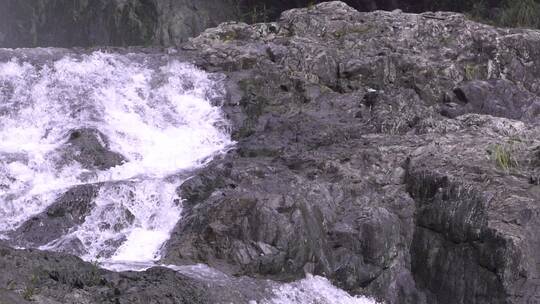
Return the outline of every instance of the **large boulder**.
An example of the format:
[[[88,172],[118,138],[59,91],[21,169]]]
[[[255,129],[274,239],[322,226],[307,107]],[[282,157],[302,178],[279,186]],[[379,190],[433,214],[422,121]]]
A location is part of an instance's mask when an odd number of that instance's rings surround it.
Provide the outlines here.
[[[46,244],[66,234],[70,229],[83,223],[92,210],[95,205],[94,200],[98,193],[100,186],[97,184],[88,184],[73,187],[57,198],[54,203],[43,212],[32,217],[11,233],[10,243],[25,247],[38,247]]]
[[[205,69],[226,74],[228,97],[223,106],[237,143],[236,149],[216,160],[177,190],[186,200],[184,214],[167,245],[164,263],[204,262],[228,272],[284,279],[300,277],[306,272],[324,275],[351,292],[373,295],[389,303],[517,303],[536,300],[536,242],[536,220],[530,202],[536,201],[536,129],[532,123],[538,118],[536,107],[539,90],[536,65],[539,40],[536,31],[501,29],[469,21],[463,15],[449,12],[408,14],[397,11],[361,13],[341,2],[329,2],[307,8],[286,11],[278,22],[262,24],[227,23],[208,30],[182,47],[183,54]],[[490,204],[490,190],[508,193]],[[516,217],[518,213],[530,219],[526,224]]]
[[[115,273],[101,269],[98,264],[86,263],[76,257],[57,253],[42,252],[35,250],[15,250],[0,245],[0,265],[3,269],[0,273],[0,283],[7,291],[0,291],[0,301],[14,301],[8,303],[25,303],[29,302],[46,303],[148,303],[155,301],[162,303],[207,303],[211,301],[205,296],[204,285],[193,280],[172,270],[161,268],[155,268],[143,273],[135,272]]]
[[[108,138],[102,133],[95,129],[78,129],[70,131],[69,137],[65,144],[55,151],[55,157],[58,158],[58,165],[61,166],[75,162],[81,165],[82,168],[90,170],[105,170],[122,164],[127,161],[124,156],[117,152],[111,151]]]
[[[537,202],[539,193],[537,185],[528,177],[536,171],[536,153],[532,147],[538,147],[538,130],[525,131],[522,124],[507,120],[472,115],[460,118],[470,126],[478,128],[476,132],[448,134],[436,139],[431,143],[414,151],[408,164],[406,181],[409,192],[416,202],[415,229],[411,250],[411,264],[416,282],[431,291],[433,303],[527,303],[538,297],[537,265],[540,258],[538,254],[540,240],[536,233],[540,227]]]
[[[98,262],[89,263],[71,255],[33,250],[16,250],[0,244],[0,286],[0,302],[12,304],[27,303],[68,303],[79,304],[108,303],[135,304],[158,303],[182,304],[233,303],[277,303],[271,300],[277,298],[280,303],[291,296],[287,291],[299,293],[318,292],[314,286],[302,287],[302,282],[298,282],[299,288],[293,285],[285,286],[276,282],[245,277],[232,277],[216,270],[200,265],[165,267],[154,267],[144,271],[134,271],[114,272],[102,269]],[[318,288],[329,287],[318,285]]]

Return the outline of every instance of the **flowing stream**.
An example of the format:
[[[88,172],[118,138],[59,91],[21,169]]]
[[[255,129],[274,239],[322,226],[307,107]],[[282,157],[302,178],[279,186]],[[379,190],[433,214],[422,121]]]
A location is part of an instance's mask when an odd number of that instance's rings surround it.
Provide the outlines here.
[[[0,55],[0,238],[10,239],[10,234],[31,218],[42,213],[71,188],[82,185],[96,185],[98,191],[92,199],[91,209],[82,222],[70,228],[68,232],[38,247],[42,249],[72,253],[88,261],[101,261],[105,267],[115,270],[144,270],[160,260],[160,250],[181,216],[182,200],[175,190],[193,171],[233,146],[219,103],[225,93],[219,75],[209,74],[167,55],[121,54],[96,51],[88,54],[49,49],[36,50],[2,50]],[[274,293],[265,303],[375,303],[367,298],[353,297],[334,287],[324,278],[310,276],[303,280],[288,284],[271,283]],[[73,143],[82,134],[91,135],[87,140],[95,145],[93,149],[104,155],[102,160],[88,159],[86,147],[76,150]],[[195,275],[209,270],[171,266],[169,267]]]

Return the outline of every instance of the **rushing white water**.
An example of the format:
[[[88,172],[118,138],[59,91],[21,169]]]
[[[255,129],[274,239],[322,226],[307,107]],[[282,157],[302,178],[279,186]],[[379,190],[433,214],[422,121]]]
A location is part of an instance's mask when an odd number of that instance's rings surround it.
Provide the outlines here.
[[[294,303],[303,304],[333,304],[337,303],[342,304],[377,304],[377,302],[370,298],[350,295],[346,292],[334,286],[325,278],[318,276],[309,275],[304,279],[292,283],[280,285],[274,289],[275,296],[271,299],[263,302],[263,304],[290,304]]]
[[[225,151],[232,145],[220,108],[215,103],[224,93],[219,81],[190,65],[169,59],[95,52],[87,55],[71,55],[35,64],[18,58],[0,63],[0,239],[8,238],[9,234],[34,215],[41,213],[71,187],[83,184],[99,185],[99,189],[89,214],[66,234],[39,248],[76,254],[89,261],[99,260],[104,267],[115,271],[134,270],[141,271],[157,265],[161,247],[168,239],[181,214],[182,202],[175,189],[188,177],[190,171],[207,163],[212,157]],[[164,266],[217,288],[241,289],[247,283],[256,290],[247,290],[258,298],[249,303],[277,304],[376,304],[372,299],[352,296],[334,286],[325,278],[314,276],[288,284],[250,278],[235,278],[200,263],[192,266]],[[89,166],[72,156],[62,156],[61,151],[71,145],[68,141],[75,130],[93,130],[100,145],[125,158],[113,167],[101,168]]]
[[[371,298],[363,296],[353,296],[335,286],[327,279],[323,277],[307,274],[305,278],[291,283],[282,283],[270,280],[261,280],[245,277],[232,277],[220,271],[203,264],[178,266],[174,265],[160,265],[163,267],[169,268],[193,279],[206,282],[209,287],[216,286],[227,289],[234,290],[238,290],[250,286],[250,294],[256,294],[263,300],[255,299],[250,300],[247,304],[383,304]],[[128,269],[134,269],[135,264],[127,267],[126,269],[125,264],[114,264],[115,270],[121,271]],[[152,266],[138,264],[139,270],[146,270]]]
[[[198,264],[190,266],[166,266],[185,275],[196,279],[219,284],[229,284],[234,286],[235,281],[244,281],[238,285],[246,285],[258,288],[260,293],[269,295],[263,296],[263,300],[251,300],[248,304],[382,304],[375,301],[374,299],[362,296],[353,296],[335,286],[327,279],[323,277],[307,274],[306,278],[290,283],[281,283],[269,280],[254,281],[255,279],[241,278],[233,278],[217,270],[211,268],[205,265]],[[244,280],[253,280],[250,285]]]
[[[40,213],[67,189],[75,185],[87,183],[100,183],[100,190],[94,202],[96,206],[83,224],[75,228],[68,234],[41,248],[73,252],[88,260],[105,259],[114,261],[149,262],[159,258],[159,250],[180,217],[181,201],[174,190],[182,181],[182,172],[202,165],[214,155],[224,151],[232,144],[219,107],[213,104],[223,93],[218,81],[211,79],[210,75],[190,65],[173,60],[148,60],[124,55],[96,52],[86,55],[71,56],[38,65],[14,59],[0,64],[0,234],[13,230],[33,215]],[[89,168],[73,160],[67,161],[58,160],[58,150],[65,146],[71,132],[80,129],[98,130],[104,135],[109,149],[122,155],[126,161],[111,168],[101,170]]]
[[[283,283],[267,280],[252,282],[251,286],[256,286],[261,289],[261,293],[268,293],[268,288],[271,295],[267,295],[262,301],[252,300],[248,304],[383,304],[377,302],[372,298],[361,296],[353,296],[335,286],[327,279],[323,277],[307,274],[306,278],[290,283]],[[191,266],[166,266],[188,276],[197,279],[220,284],[226,283],[233,284],[235,280],[242,280],[242,278],[233,278],[217,270],[211,268],[205,265],[198,264]]]

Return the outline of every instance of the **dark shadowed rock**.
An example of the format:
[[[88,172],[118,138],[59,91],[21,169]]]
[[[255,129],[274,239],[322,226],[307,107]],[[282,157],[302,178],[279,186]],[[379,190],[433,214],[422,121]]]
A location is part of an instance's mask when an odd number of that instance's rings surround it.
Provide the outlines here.
[[[525,303],[537,298],[537,268],[530,266],[537,264],[539,258],[537,254],[539,241],[535,232],[540,228],[540,220],[536,203],[539,193],[536,185],[531,185],[525,176],[536,168],[530,165],[533,156],[529,145],[538,145],[536,140],[510,144],[512,138],[536,138],[538,130],[529,133],[512,127],[512,122],[490,118],[500,126],[492,129],[486,125],[475,134],[448,134],[415,151],[408,166],[407,180],[408,188],[417,205],[415,217],[416,228],[411,250],[413,272],[418,282],[433,292],[433,301],[441,303]],[[507,145],[511,161],[510,168],[503,167],[496,155],[499,145]]]
[[[0,288],[0,303],[12,304],[27,303],[69,303],[80,304],[109,303],[136,304],[159,303],[184,304],[231,303],[246,303],[268,299],[274,296],[274,291],[279,285],[275,282],[244,277],[231,277],[207,267],[189,266],[179,267],[175,270],[163,267],[154,267],[142,272],[131,271],[121,272],[113,272],[103,269],[96,263],[87,263],[76,257],[70,255],[34,250],[16,250],[0,245],[0,265],[3,269],[0,273],[0,285],[6,288]]]
[[[0,301],[7,301],[14,298],[14,303],[26,303],[23,298],[39,303],[149,303],[156,301],[163,303],[209,303],[204,291],[204,285],[178,273],[172,270],[163,268],[154,268],[144,272],[133,272],[115,273],[101,269],[97,265],[84,262],[77,257],[56,253],[41,252],[36,250],[16,250],[0,246],[0,265],[3,269],[0,273],[0,284],[10,291],[0,292]]]
[[[91,170],[105,170],[115,166],[120,165],[127,160],[120,154],[110,150],[108,140],[106,136],[100,132],[94,129],[82,129],[71,131],[68,139],[64,146],[58,150],[60,164],[66,164],[75,161],[79,163],[83,168]]]
[[[451,117],[455,117],[462,114],[469,113],[487,114],[489,115],[533,122],[535,121],[540,112],[540,98],[536,95],[532,93],[510,81],[499,79],[494,79],[485,81],[479,80],[465,82],[456,87],[453,91],[446,107],[442,110],[444,115]]]
[[[107,45],[145,45],[151,42],[157,29],[158,11],[155,2],[146,0],[134,1],[105,1],[101,0],[89,1],[42,0],[3,0],[0,15],[0,47],[22,47],[55,46],[61,47]]]
[[[57,200],[42,213],[34,216],[24,223],[17,229],[11,233],[12,238],[10,241],[19,246],[28,247],[37,247],[48,243],[66,234],[72,228],[83,223],[87,215],[89,215],[94,205],[93,201],[97,195],[100,187],[98,184],[87,184],[73,187],[56,199]]]
[[[241,14],[235,1],[153,0],[132,0],[128,1],[114,0],[74,1],[70,0],[3,0],[0,15],[0,47],[27,47],[50,46],[62,47],[119,46],[174,45],[198,34],[210,26],[215,26],[220,22],[239,18]]]

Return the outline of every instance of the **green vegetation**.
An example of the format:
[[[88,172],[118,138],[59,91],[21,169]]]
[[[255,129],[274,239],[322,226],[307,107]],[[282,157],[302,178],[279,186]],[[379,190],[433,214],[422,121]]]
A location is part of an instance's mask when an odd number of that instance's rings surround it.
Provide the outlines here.
[[[35,294],[35,287],[31,286],[32,285],[27,285],[25,289],[23,291],[22,296],[25,300],[29,301],[32,301]]]
[[[326,0],[263,0],[265,1],[257,0],[232,0],[236,8],[236,13],[241,21],[248,23],[268,22],[276,20],[278,18],[282,11],[294,8],[306,7],[311,8],[315,5]],[[351,0],[349,4],[354,6]]]
[[[512,144],[498,144],[493,147],[492,156],[497,166],[501,169],[508,171],[512,168],[518,167],[518,163],[515,156],[515,150]]]
[[[230,32],[223,33],[221,36],[221,40],[225,42],[229,42],[235,40],[237,37],[237,33],[234,31],[228,31]]]
[[[99,285],[101,281],[101,277],[100,273],[101,263],[100,261],[96,259],[91,261],[91,268],[90,279],[91,283],[95,285]]]
[[[464,13],[474,20],[495,25],[511,27],[536,28],[540,28],[540,0],[427,0],[423,1],[405,0],[400,0],[391,5],[386,5],[381,1],[376,1],[382,3],[375,8],[384,9],[400,8],[406,11],[416,12],[429,11],[452,11]],[[290,9],[296,7],[306,7],[310,8],[323,1],[321,0],[275,0],[271,1],[239,0],[233,0],[236,4],[239,16],[243,21],[249,23],[264,22],[275,20],[283,10]],[[358,9],[370,9],[360,2],[353,0],[345,0],[343,1]]]
[[[247,23],[252,24],[260,22],[269,22],[274,20],[279,12],[272,5],[268,5],[265,3],[257,3],[252,1],[242,0],[235,0],[236,14],[240,21]]]
[[[38,278],[35,274],[33,274],[30,279],[28,284],[25,287],[22,293],[22,297],[26,300],[29,301],[33,301],[33,298],[36,293],[36,289],[35,285],[37,284]]]
[[[477,74],[477,69],[474,65],[470,64],[466,64],[464,68],[465,74],[465,79],[468,80],[473,80],[477,78],[476,76]]]
[[[267,4],[259,4],[261,5],[256,5],[251,8],[248,12],[244,13],[244,15],[240,17],[245,22],[253,24],[253,23],[262,22],[269,22],[272,11],[265,5]]]
[[[449,0],[437,1],[433,0],[424,6],[422,10],[443,10],[461,12],[465,13],[471,18],[480,22],[489,23],[495,25],[510,27],[533,28],[540,28],[540,0]]]
[[[499,21],[501,25],[515,27],[523,27],[540,28],[540,3],[535,0],[508,0],[500,16],[500,20]]]

